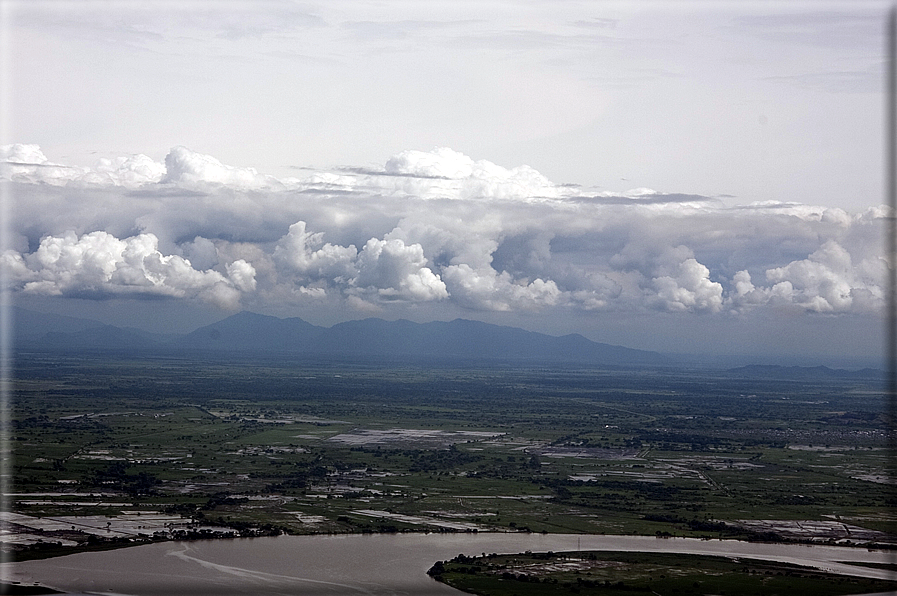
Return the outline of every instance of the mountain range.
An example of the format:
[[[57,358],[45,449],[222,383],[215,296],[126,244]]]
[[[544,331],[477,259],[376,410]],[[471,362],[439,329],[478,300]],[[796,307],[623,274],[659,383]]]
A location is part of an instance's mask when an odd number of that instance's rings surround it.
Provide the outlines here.
[[[43,314],[15,307],[11,310],[14,344],[17,351],[41,351],[72,353],[104,352],[205,354],[248,353],[362,359],[429,359],[556,362],[620,366],[664,365],[670,362],[669,357],[659,353],[594,342],[578,334],[555,336],[464,319],[418,323],[405,320],[389,321],[372,318],[345,322],[328,327],[315,326],[299,318],[284,319],[245,311],[182,335],[158,335],[131,328],[121,328],[89,320],[50,314]]]
[[[713,364],[698,357],[654,352],[595,342],[577,334],[557,336],[465,319],[419,323],[406,320],[389,321],[373,318],[343,322],[329,327],[316,326],[300,318],[280,318],[244,311],[188,333],[178,334],[158,334],[131,327],[117,327],[93,320],[36,312],[13,306],[10,311],[13,344],[17,352],[44,352],[64,354],[105,354],[202,356],[212,358],[229,355],[346,360],[415,361],[465,361],[535,363],[625,367],[711,367],[733,378],[804,379],[883,379],[885,373],[878,368],[846,369],[821,366],[796,366],[757,364],[732,368],[724,362],[738,359],[721,357]]]

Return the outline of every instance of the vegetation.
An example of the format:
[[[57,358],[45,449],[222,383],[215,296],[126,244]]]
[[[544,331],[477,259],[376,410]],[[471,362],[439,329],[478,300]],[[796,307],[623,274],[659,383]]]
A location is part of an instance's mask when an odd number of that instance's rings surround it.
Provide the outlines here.
[[[11,504],[14,513],[74,521],[91,516],[108,516],[111,524],[125,512],[159,512],[182,517],[191,525],[181,530],[123,530],[118,539],[79,522],[58,530],[27,530],[42,541],[15,545],[19,557],[61,552],[55,545],[131,544],[140,541],[207,535],[216,527],[232,528],[237,534],[436,531],[453,532],[493,531],[630,534],[805,541],[868,545],[890,541],[894,496],[883,480],[887,463],[883,396],[879,381],[828,377],[795,381],[749,378],[726,372],[634,369],[597,369],[473,364],[410,365],[233,359],[74,357],[22,354],[17,356],[10,438],[16,498]]]
[[[549,552],[471,557],[461,555],[447,562],[438,561],[428,572],[434,578],[460,590],[483,596],[596,594],[603,596],[631,596],[635,594],[674,594],[683,596],[713,594],[729,596],[744,596],[786,594],[809,594],[828,596],[882,592],[895,589],[897,582],[840,576],[797,565],[741,558],[659,553],[591,552],[557,553]]]

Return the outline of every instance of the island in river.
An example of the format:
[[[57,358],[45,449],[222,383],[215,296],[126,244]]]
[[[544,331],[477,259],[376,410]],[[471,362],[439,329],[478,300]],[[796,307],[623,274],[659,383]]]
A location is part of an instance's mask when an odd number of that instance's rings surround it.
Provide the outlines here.
[[[728,596],[750,596],[760,594],[812,594],[816,596],[833,596],[893,592],[897,587],[897,581],[873,578],[848,576],[825,572],[816,567],[744,557],[730,557],[676,553],[599,551],[549,552],[536,553],[529,551],[524,553],[471,556],[459,555],[447,561],[437,561],[428,573],[433,578],[460,590],[481,596],[543,596],[575,594],[603,596],[627,596],[633,593],[674,594],[681,596],[702,596],[708,594],[724,594]],[[897,570],[893,564],[880,564],[891,571]]]

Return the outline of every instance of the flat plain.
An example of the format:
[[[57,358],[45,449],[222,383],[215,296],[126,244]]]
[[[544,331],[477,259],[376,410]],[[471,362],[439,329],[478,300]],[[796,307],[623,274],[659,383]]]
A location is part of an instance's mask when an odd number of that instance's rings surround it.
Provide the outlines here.
[[[631,534],[846,544],[870,547],[894,542],[893,490],[885,481],[888,466],[885,408],[881,379],[808,374],[799,380],[708,369],[589,368],[479,362],[323,362],[294,359],[79,356],[18,354],[12,396],[9,453],[12,484],[4,548],[20,560],[166,539],[286,533],[405,532],[528,532]]]

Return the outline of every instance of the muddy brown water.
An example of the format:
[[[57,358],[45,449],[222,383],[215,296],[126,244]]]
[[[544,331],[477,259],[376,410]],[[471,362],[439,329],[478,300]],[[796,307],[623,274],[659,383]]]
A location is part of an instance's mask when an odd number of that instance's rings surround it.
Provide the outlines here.
[[[295,536],[161,543],[109,551],[76,554],[50,559],[0,565],[4,579],[30,584],[35,582],[64,591],[138,596],[267,594],[274,595],[370,595],[417,596],[461,594],[429,578],[425,572],[435,561],[449,559],[459,554],[508,553],[530,551],[614,550],[648,552],[672,552],[749,557],[815,566],[829,571],[893,580],[893,572],[847,565],[843,562],[892,563],[895,554],[858,548],[751,543],[730,541],[624,536],[588,536],[499,533],[459,534],[430,534]]]

